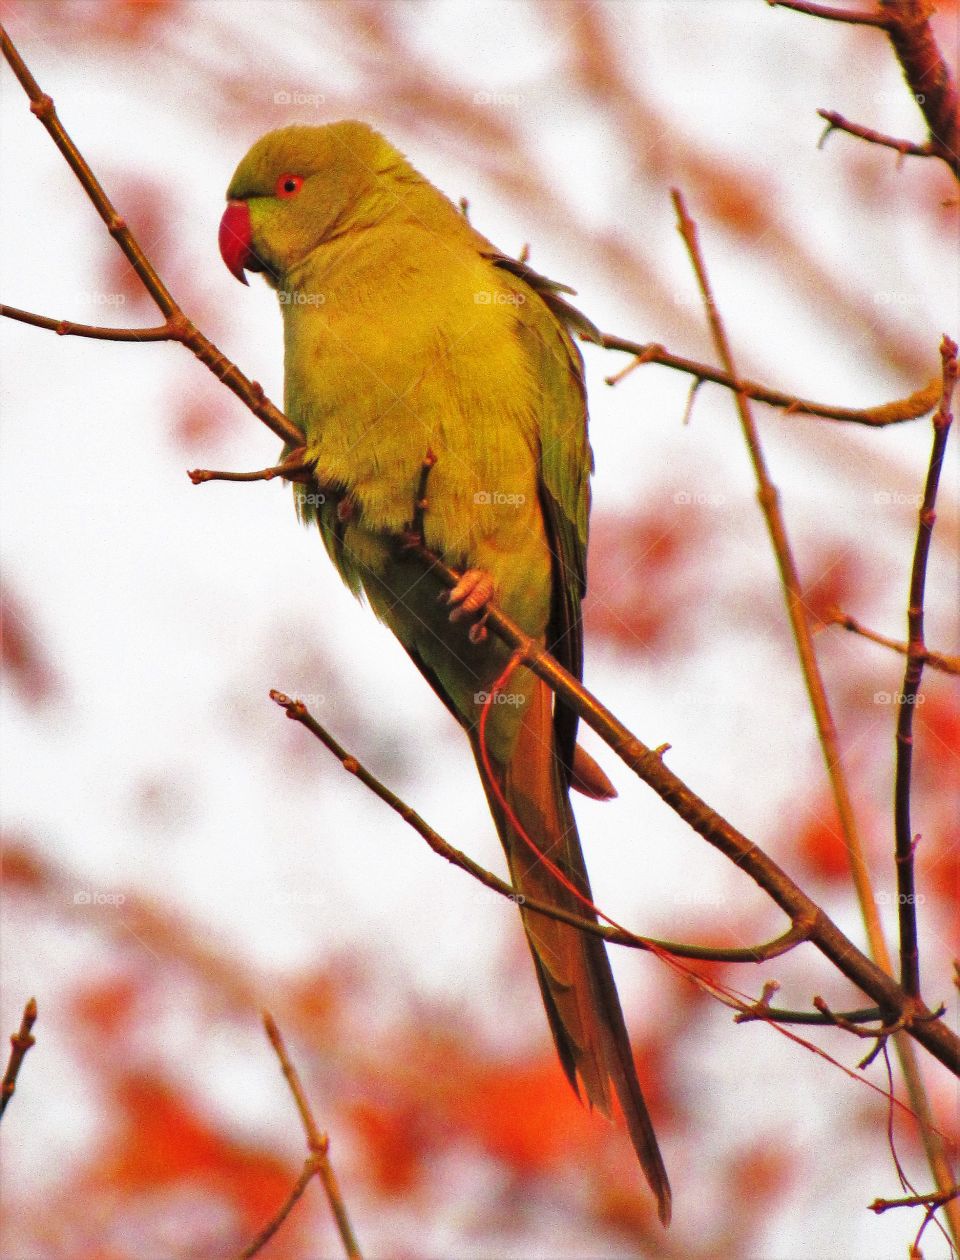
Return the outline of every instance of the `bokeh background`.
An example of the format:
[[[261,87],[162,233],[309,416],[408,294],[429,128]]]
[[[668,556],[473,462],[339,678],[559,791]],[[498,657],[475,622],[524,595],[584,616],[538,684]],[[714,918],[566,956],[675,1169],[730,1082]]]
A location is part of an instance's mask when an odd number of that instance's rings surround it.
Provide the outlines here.
[[[623,1131],[580,1109],[557,1066],[515,909],[443,862],[267,699],[271,686],[301,697],[344,744],[454,842],[500,873],[504,864],[465,742],[392,639],[339,584],[315,536],[295,523],[288,486],[189,484],[191,466],[255,468],[275,461],[277,441],[178,346],[82,342],[2,321],[3,777],[2,1024],[12,1032],[29,995],[40,1003],[37,1037],[4,1124],[2,1260],[167,1260],[234,1255],[280,1206],[305,1154],[298,1118],[258,1019],[268,1005],[282,1028],[325,1128],[364,1253],[372,1257],[643,1257],[884,1260],[904,1256],[919,1216],[866,1211],[874,1196],[898,1194],[882,1097],[761,1024],[734,1026],[730,1012],[651,957],[619,951],[613,961],[675,1192],[675,1226],[662,1234]],[[711,360],[710,342],[668,193],[685,191],[742,372],[804,396],[860,407],[907,395],[937,375],[939,335],[957,331],[957,197],[946,169],[835,135],[819,150],[821,106],[894,134],[923,139],[922,121],[884,37],[742,0],[607,0],[585,3],[22,0],[2,6],[9,31],[77,142],[187,313],[279,403],[283,355],[276,301],[259,280],[243,291],[220,263],[215,237],[229,175],[254,138],[277,125],[360,117],[379,127],[501,247],[577,288],[580,304],[602,329]],[[649,365],[608,387],[625,357],[586,346],[596,464],[585,680],[706,799],[769,852],[862,943],[847,864],[732,401],[705,385],[684,424],[689,378]],[[900,657],[823,624],[836,604],[890,635],[904,638],[907,582],[930,437],[929,419],[876,431],[757,408],[761,432],[795,545],[884,920],[895,938],[891,792]],[[154,311],[4,65],[1,73],[3,300],[60,318],[131,326],[158,323]],[[740,945],[777,935],[784,920],[755,888],[687,829],[588,734],[583,737],[618,783],[615,803],[575,802],[598,904],[644,935]],[[956,921],[960,707],[949,679],[928,670],[916,716],[915,800],[924,978],[929,1002],[948,1000]],[[957,650],[957,442],[951,440],[929,573],[927,642]],[[775,977],[785,1006],[861,1004],[810,948],[755,969],[702,967],[704,973],[756,994]],[[263,1256],[315,1260],[340,1253],[318,1186],[313,1185]],[[958,1139],[956,1082],[924,1063],[941,1128]],[[918,1188],[929,1186],[913,1125],[897,1116],[896,1150]],[[849,1067],[864,1048],[823,1029],[813,1039]],[[957,47],[957,5],[941,0],[937,28],[944,48]],[[923,1255],[946,1257],[945,1239],[928,1230]]]

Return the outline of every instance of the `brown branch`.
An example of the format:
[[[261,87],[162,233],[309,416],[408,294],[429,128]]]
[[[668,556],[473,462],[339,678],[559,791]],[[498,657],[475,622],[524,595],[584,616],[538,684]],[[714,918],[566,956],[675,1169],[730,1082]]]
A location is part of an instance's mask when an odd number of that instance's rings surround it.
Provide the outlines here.
[[[388,788],[350,753],[316,720],[302,701],[290,698],[278,690],[272,690],[269,697],[286,712],[287,717],[301,724],[331,752],[345,769],[402,818],[442,858],[461,869],[492,891],[532,912],[561,921],[613,944],[698,960],[731,963],[757,963],[781,956],[809,937],[804,924],[793,925],[776,939],[754,946],[736,948],[701,946],[641,936],[585,918],[555,905],[527,897],[517,892],[514,887],[474,861],[447,841],[409,805]]]
[[[929,19],[934,7],[930,0],[879,0],[880,10],[888,19],[887,32],[911,91],[926,120],[931,144],[937,154],[960,179],[960,99],[953,76],[937,45]]]
[[[928,141],[922,144],[899,140],[854,123],[830,111],[817,111],[829,122],[828,130],[837,129],[906,154],[937,157],[948,165],[956,177],[960,179],[960,98],[951,72],[940,52],[929,19],[935,8],[931,0],[878,0],[878,8],[869,13],[835,8],[806,0],[766,0],[773,7],[781,7],[834,21],[871,26],[885,31],[894,49],[911,92],[927,123]]]
[[[303,461],[304,449],[300,447],[289,454],[280,464],[254,471],[240,472],[199,469],[190,470],[187,474],[193,484],[198,485],[213,481],[244,482],[269,481],[278,477],[296,483],[314,485],[316,480],[314,465]]]
[[[890,25],[886,17],[876,12],[871,13],[858,10],[841,9],[807,0],[767,0],[769,7],[780,7],[842,23],[864,25],[885,29]]]
[[[19,1031],[11,1035],[11,1051],[7,1067],[0,1088],[0,1118],[2,1118],[8,1103],[15,1091],[17,1078],[27,1053],[36,1042],[31,1030],[36,1020],[38,1011],[35,997],[26,1002]]]
[[[116,328],[88,325],[62,319],[59,320],[0,303],[0,316],[40,328],[50,330],[62,336],[77,336],[93,339],[126,342],[151,342],[176,340],[168,323],[158,326],[140,329]]]
[[[165,317],[170,340],[180,341],[279,437],[293,447],[302,445],[303,435],[265,396],[259,384],[246,378],[230,360],[188,320],[166,287],[122,217],[118,214],[93,172],[60,122],[52,99],[42,91],[3,27],[0,25],[0,49],[31,101],[31,110],[39,119],[61,152],[117,244],[127,258],[143,285]]]
[[[838,1019],[844,1020],[846,1024],[855,1025],[882,1018],[882,1013],[878,1007],[863,1008],[835,1015],[821,1011],[799,1011],[776,1008],[762,1000],[735,1016],[735,1022],[741,1023],[756,1021],[763,1021],[786,1024],[823,1025],[835,1025]]]
[[[869,1209],[878,1215],[890,1209],[901,1207],[938,1207],[960,1197],[960,1185],[954,1185],[934,1193],[908,1196],[897,1199],[886,1199],[878,1198],[868,1205]]]
[[[922,157],[939,156],[931,142],[919,143],[887,135],[867,126],[850,121],[838,112],[819,108],[817,114],[826,121],[827,125],[818,143],[818,148],[822,148],[831,132],[835,130],[844,132],[871,143],[897,151],[901,157],[908,155]]]
[[[281,1034],[271,1014],[265,1010],[262,1017],[265,1029],[276,1054],[297,1106],[307,1139],[309,1154],[299,1178],[279,1212],[241,1254],[240,1260],[248,1260],[274,1235],[304,1191],[312,1176],[318,1176],[322,1182],[348,1260],[362,1260],[361,1253],[353,1231],[338,1182],[329,1159],[329,1137],[319,1129],[298,1073],[288,1054]]]
[[[714,383],[776,408],[785,409],[786,414],[802,414],[860,424],[870,427],[879,427],[919,418],[936,408],[940,396],[941,384],[939,376],[907,398],[867,409],[848,408],[806,400],[747,379],[737,379],[722,369],[674,354],[658,343],[639,343],[611,334],[602,334],[600,344],[607,349],[620,351],[637,356],[636,360],[616,374],[606,379],[608,384],[617,384],[629,372],[646,363],[656,363],[693,375],[697,381]]]
[[[904,655],[911,652],[909,643],[896,640],[872,630],[844,611],[832,608],[826,616],[826,624],[838,626],[870,641]],[[960,656],[949,655],[924,647],[921,652],[914,648],[913,657],[931,668],[950,674],[960,674]]]
[[[287,1198],[277,1213],[239,1254],[238,1260],[251,1260],[278,1231],[306,1189],[310,1182],[319,1172],[319,1159],[315,1156],[309,1156],[305,1161],[299,1177]]]
[[[902,987],[912,997],[920,993],[919,960],[917,935],[914,854],[915,845],[911,825],[911,787],[913,732],[913,715],[919,692],[926,651],[924,640],[924,603],[927,567],[934,523],[936,500],[947,440],[952,419],[951,404],[958,373],[957,344],[945,335],[941,344],[943,382],[941,402],[933,419],[933,441],[923,497],[919,510],[918,530],[911,573],[908,606],[908,652],[897,722],[894,817]]]

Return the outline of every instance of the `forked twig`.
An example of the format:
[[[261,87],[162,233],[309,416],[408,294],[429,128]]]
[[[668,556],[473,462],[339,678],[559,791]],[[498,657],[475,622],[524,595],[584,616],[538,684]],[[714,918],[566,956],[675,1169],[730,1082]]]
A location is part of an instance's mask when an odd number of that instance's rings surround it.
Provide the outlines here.
[[[337,1179],[329,1159],[329,1136],[318,1127],[298,1073],[289,1056],[281,1034],[271,1014],[265,1010],[262,1017],[265,1029],[276,1054],[297,1106],[306,1135],[309,1153],[299,1177],[285,1202],[277,1214],[239,1256],[238,1260],[250,1260],[273,1236],[283,1223],[313,1177],[317,1176],[321,1181],[348,1260],[363,1260],[360,1252]]]

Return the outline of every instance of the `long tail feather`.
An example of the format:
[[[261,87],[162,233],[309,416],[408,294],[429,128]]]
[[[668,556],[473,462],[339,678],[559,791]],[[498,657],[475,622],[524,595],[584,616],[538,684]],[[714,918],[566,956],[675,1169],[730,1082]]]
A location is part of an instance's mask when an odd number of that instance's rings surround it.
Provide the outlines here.
[[[667,1174],[637,1077],[623,1014],[603,941],[543,915],[522,912],[550,1027],[564,1072],[579,1096],[581,1084],[589,1103],[610,1118],[614,1094],[619,1101],[641,1166],[658,1202],[659,1217],[666,1226],[671,1215],[671,1194]],[[554,748],[552,698],[546,684],[538,681],[529,702],[524,706],[517,743],[509,765],[486,758],[510,812],[540,851],[556,865],[585,898],[590,898],[589,882],[567,791],[561,786]],[[522,895],[550,902],[589,918],[594,916],[546,867],[517,833],[498,794],[486,780],[477,735],[473,736],[474,749],[493,816],[507,855],[514,885]]]

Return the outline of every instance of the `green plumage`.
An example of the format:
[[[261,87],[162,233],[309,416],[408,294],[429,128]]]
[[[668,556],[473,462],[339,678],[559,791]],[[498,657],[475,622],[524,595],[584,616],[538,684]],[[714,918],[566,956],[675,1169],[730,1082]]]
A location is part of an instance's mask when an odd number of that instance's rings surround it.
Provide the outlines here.
[[[500,253],[382,137],[362,123],[344,122],[316,128],[290,127],[264,136],[241,162],[227,195],[249,207],[253,251],[279,298],[285,326],[285,412],[304,434],[306,455],[323,483],[337,487],[318,510],[298,493],[303,518],[316,516],[326,548],[347,585],[367,598],[465,729],[479,758],[476,728],[484,698],[510,656],[495,635],[473,643],[465,621],[452,621],[440,584],[396,544],[413,519],[424,456],[434,454],[422,520],[425,543],[453,567],[489,573],[498,605],[580,677],[591,463],[581,357],[569,330],[595,336],[595,329],[560,296],[564,289]],[[576,1088],[578,1075],[591,1102],[609,1113],[612,1081],[664,1219],[669,1218],[669,1188],[638,1085],[603,944],[529,912],[524,918],[550,1023],[565,1070]],[[576,721],[532,674],[522,668],[513,675],[507,697],[490,708],[486,740],[496,782],[526,832],[589,896],[589,886],[567,794],[574,758]],[[585,908],[546,871],[520,839],[488,781],[484,783],[517,888],[584,914]],[[277,192],[287,174],[303,182],[291,196]]]

